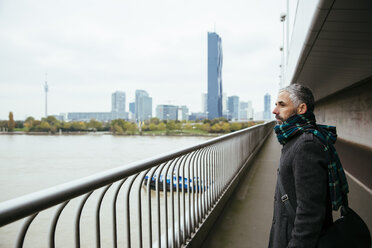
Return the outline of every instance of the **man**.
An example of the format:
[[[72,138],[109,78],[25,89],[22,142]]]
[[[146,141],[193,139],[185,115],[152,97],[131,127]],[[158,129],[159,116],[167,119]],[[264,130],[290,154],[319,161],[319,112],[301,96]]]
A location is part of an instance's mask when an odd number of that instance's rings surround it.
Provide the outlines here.
[[[301,85],[293,84],[280,91],[273,112],[278,124],[274,129],[277,135],[278,140],[283,146],[278,171],[278,180],[274,200],[274,216],[270,236],[269,247],[277,248],[286,247],[316,247],[322,230],[332,224],[332,209],[336,210],[344,203],[348,189],[347,182],[336,152],[332,144],[336,139],[336,132],[334,127],[317,125],[313,112],[314,108],[314,98],[310,89]],[[293,216],[289,212],[287,202],[293,208]],[[283,189],[280,189],[279,180],[280,179]],[[286,193],[288,197],[281,199]],[[285,194],[281,193],[284,189]]]

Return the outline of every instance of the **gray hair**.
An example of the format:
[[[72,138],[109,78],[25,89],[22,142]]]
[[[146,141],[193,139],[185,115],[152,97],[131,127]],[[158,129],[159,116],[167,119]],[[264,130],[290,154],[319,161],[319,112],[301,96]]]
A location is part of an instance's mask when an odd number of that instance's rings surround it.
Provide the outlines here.
[[[291,99],[295,106],[296,107],[298,107],[301,103],[305,103],[309,111],[313,112],[315,103],[314,102],[314,97],[310,88],[307,87],[299,84],[292,84],[290,85],[285,87],[279,90],[279,93],[285,91],[289,93]]]

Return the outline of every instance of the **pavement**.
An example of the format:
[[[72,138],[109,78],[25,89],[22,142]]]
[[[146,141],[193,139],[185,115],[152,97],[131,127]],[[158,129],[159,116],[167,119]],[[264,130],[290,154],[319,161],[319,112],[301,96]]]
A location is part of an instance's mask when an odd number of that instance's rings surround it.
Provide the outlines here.
[[[229,200],[202,247],[206,248],[210,247],[217,248],[223,247],[236,248],[244,247],[249,248],[254,248],[267,247],[268,243],[273,211],[273,200],[276,181],[276,172],[280,157],[281,145],[277,142],[275,134],[273,132],[265,142],[250,165],[250,167],[246,174]],[[365,165],[369,162],[359,158],[369,159],[369,152],[360,149],[350,148],[350,144],[340,144],[337,148],[343,163],[345,163],[345,169],[353,171],[356,178],[347,176],[350,190],[349,197],[349,204],[362,218],[372,232],[372,196],[370,188],[360,184],[359,175],[364,182],[366,177],[370,177],[369,170],[360,166],[354,169],[350,169],[356,160]],[[339,212],[334,212],[334,219],[338,218]],[[363,156],[359,154],[367,154]]]
[[[277,141],[275,135],[271,134],[265,142],[251,164],[249,169],[224,209],[221,215],[207,239],[204,243],[202,247],[224,248],[227,247],[249,247],[256,248],[268,246],[269,234],[272,221],[274,195],[276,180],[276,172],[280,154],[281,147]]]

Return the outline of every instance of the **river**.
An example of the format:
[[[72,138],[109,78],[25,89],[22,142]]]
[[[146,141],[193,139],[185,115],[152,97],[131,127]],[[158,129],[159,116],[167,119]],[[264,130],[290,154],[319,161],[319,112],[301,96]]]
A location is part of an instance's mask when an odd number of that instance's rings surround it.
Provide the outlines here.
[[[211,137],[179,137],[157,136],[117,136],[97,134],[90,134],[88,135],[0,135],[0,187],[1,191],[0,198],[1,202],[56,185],[103,171],[120,166],[124,166],[128,163],[200,143]],[[12,230],[3,231],[4,228],[0,228],[0,247],[8,247],[9,243],[9,234]]]

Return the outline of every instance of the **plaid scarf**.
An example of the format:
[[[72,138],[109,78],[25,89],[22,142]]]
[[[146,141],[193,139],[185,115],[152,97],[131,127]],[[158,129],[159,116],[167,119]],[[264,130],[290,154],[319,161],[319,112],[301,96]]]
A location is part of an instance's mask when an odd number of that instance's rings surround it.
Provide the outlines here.
[[[348,205],[347,199],[348,185],[343,168],[339,159],[339,157],[333,145],[337,139],[336,128],[337,127],[324,125],[317,125],[314,114],[308,110],[304,115],[295,115],[289,118],[280,125],[276,125],[274,128],[278,140],[283,146],[293,137],[297,134],[307,133],[311,133],[320,139],[324,146],[324,150],[330,154],[330,161],[328,165],[328,178],[332,208],[336,212],[341,205]]]

